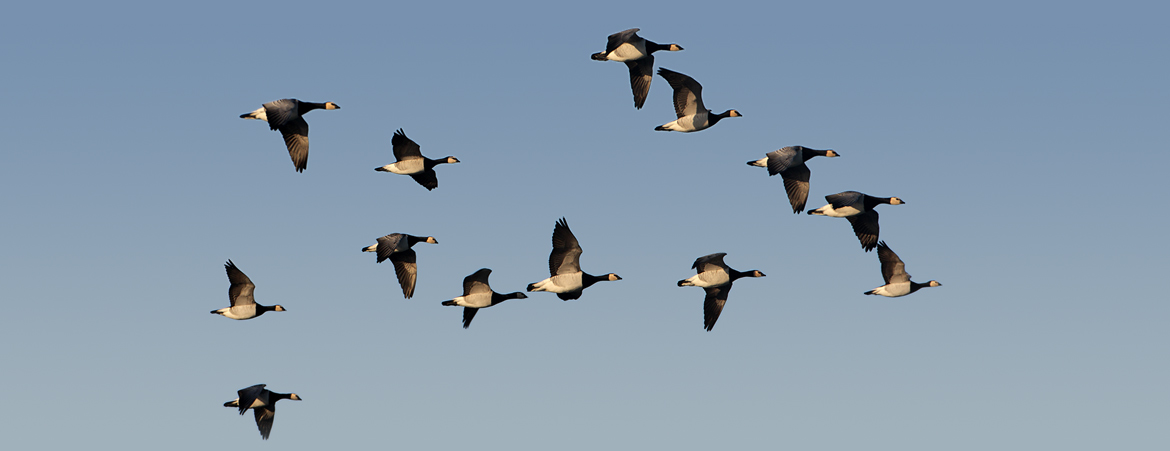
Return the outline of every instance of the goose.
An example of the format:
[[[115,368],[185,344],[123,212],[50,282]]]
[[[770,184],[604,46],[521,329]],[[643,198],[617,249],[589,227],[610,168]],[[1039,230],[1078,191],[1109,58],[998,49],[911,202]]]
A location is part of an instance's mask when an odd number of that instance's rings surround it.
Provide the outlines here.
[[[255,318],[269,311],[283,312],[287,310],[280,305],[266,306],[257,304],[254,299],[253,294],[255,286],[245,274],[229,259],[225,265],[227,275],[231,284],[229,290],[230,307],[211,311],[212,314],[218,314],[234,320],[245,320]]]
[[[337,104],[330,102],[321,103],[303,102],[296,99],[282,99],[266,103],[260,108],[252,112],[240,115],[243,119],[256,119],[268,122],[272,131],[280,129],[297,172],[303,172],[307,167],[307,162],[309,146],[308,137],[308,123],[304,120],[303,115],[315,109],[335,110],[340,108]]]
[[[765,158],[747,162],[748,165],[767,168],[770,177],[778,174],[782,176],[787,194],[794,213],[799,213],[804,210],[809,192],[809,182],[811,173],[805,162],[816,156],[837,157],[841,155],[833,150],[817,150],[799,146],[789,146],[767,153]]]
[[[678,287],[689,286],[696,286],[704,288],[706,292],[704,304],[704,326],[708,332],[712,330],[727,300],[727,296],[735,280],[744,277],[766,277],[763,273],[757,270],[741,272],[728,267],[723,260],[726,253],[715,253],[697,258],[691,268],[697,271],[696,275],[678,282]]]
[[[488,284],[488,278],[492,270],[487,268],[483,268],[464,278],[463,285],[463,295],[441,303],[445,306],[461,306],[465,307],[463,314],[463,328],[467,329],[479,309],[490,307],[510,299],[527,299],[525,293],[517,292],[506,294],[495,293]]]
[[[397,277],[405,298],[409,299],[413,296],[417,278],[416,252],[411,247],[419,242],[424,242],[437,245],[437,241],[433,236],[422,237],[398,233],[393,233],[377,239],[377,243],[362,249],[363,252],[377,252],[377,263],[381,263],[388,259],[393,263]]]
[[[601,61],[612,61],[623,62],[628,66],[634,99],[634,107],[641,110],[647,97],[653,77],[654,52],[662,50],[671,51],[682,51],[682,47],[676,44],[662,45],[645,39],[637,35],[638,28],[632,28],[609,36],[605,51],[592,54],[591,59]]]
[[[659,68],[658,74],[667,80],[674,91],[674,105],[678,120],[656,127],[655,130],[661,131],[695,132],[711,127],[723,118],[743,116],[736,110],[732,109],[719,114],[712,114],[711,110],[705,108],[701,96],[702,86],[692,78],[686,75],[663,68]]]
[[[565,301],[579,299],[584,289],[600,281],[611,281],[622,280],[619,276],[613,273],[597,276],[582,272],[579,262],[582,249],[569,227],[565,218],[561,218],[555,225],[552,237],[552,249],[549,259],[549,267],[551,277],[527,286],[528,292],[543,291],[556,293],[559,298]]]
[[[885,285],[866,292],[865,295],[879,295],[889,297],[898,297],[908,295],[922,288],[942,286],[939,282],[932,280],[926,283],[919,283],[911,281],[911,276],[906,272],[904,262],[883,242],[878,243],[878,257],[881,264],[881,269]]]
[[[268,439],[272,428],[275,412],[275,403],[281,399],[302,400],[300,396],[295,393],[275,393],[264,388],[267,384],[259,384],[238,390],[238,398],[224,403],[224,407],[235,407],[239,409],[239,414],[243,416],[247,409],[253,409],[257,426],[264,440]]]
[[[433,169],[434,165],[447,163],[452,164],[461,162],[452,156],[436,160],[424,157],[421,153],[420,146],[405,135],[402,129],[398,129],[392,137],[392,146],[396,162],[376,168],[375,171],[386,172],[411,176],[414,180],[427,189],[432,190],[438,187],[437,176]]]
[[[894,205],[899,205],[907,203],[898,197],[882,198],[871,196],[855,191],[848,191],[825,196],[829,204],[815,210],[808,211],[808,215],[820,215],[834,217],[844,217],[848,219],[865,252],[871,251],[877,245],[879,234],[879,215],[874,207],[882,203]]]

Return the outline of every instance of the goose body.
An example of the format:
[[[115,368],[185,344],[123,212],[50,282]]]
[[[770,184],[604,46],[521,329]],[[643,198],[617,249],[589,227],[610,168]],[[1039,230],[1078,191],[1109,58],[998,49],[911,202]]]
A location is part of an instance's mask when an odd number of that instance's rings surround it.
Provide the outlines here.
[[[684,49],[676,44],[664,45],[649,41],[637,35],[638,28],[632,28],[609,36],[606,51],[592,54],[591,59],[601,61],[615,61],[625,63],[629,70],[635,108],[641,109],[647,97],[653,77],[654,52],[662,50],[669,51],[679,51]]]
[[[363,252],[377,252],[377,263],[381,263],[388,259],[392,262],[395,268],[396,275],[404,295],[408,300],[414,294],[417,277],[417,254],[411,247],[419,242],[437,244],[437,240],[433,236],[422,237],[398,233],[393,233],[377,239],[377,243],[362,249]]]
[[[211,311],[212,314],[218,314],[234,320],[245,320],[257,317],[269,311],[276,311],[280,312],[287,311],[280,305],[267,306],[256,304],[253,294],[255,286],[245,274],[230,260],[224,265],[230,282],[229,293],[230,307]]]
[[[612,272],[598,277],[581,271],[579,260],[583,251],[569,227],[565,218],[561,218],[555,225],[552,237],[552,249],[549,260],[550,277],[539,282],[530,284],[526,287],[528,292],[542,291],[556,293],[561,300],[577,300],[582,294],[584,289],[600,281],[614,281],[622,279]]]
[[[716,253],[697,258],[691,268],[696,270],[696,275],[678,282],[678,287],[689,286],[696,286],[704,288],[706,294],[704,302],[704,326],[707,331],[712,330],[727,300],[727,296],[735,280],[744,277],[766,277],[763,273],[757,270],[742,272],[732,269],[724,263],[723,258],[727,253]]]
[[[266,103],[261,108],[239,116],[245,119],[255,119],[268,122],[271,130],[279,130],[282,134],[289,153],[297,172],[303,172],[307,167],[307,162],[309,146],[308,137],[308,123],[303,119],[304,114],[315,109],[322,109],[331,110],[341,108],[332,102],[321,103],[303,102],[296,99],[281,99]]]
[[[790,146],[767,153],[765,158],[747,162],[748,165],[767,168],[770,176],[780,174],[783,179],[786,192],[794,213],[799,213],[804,210],[809,192],[809,183],[811,172],[805,162],[816,156],[833,157],[839,157],[838,153],[833,150],[820,150],[812,149],[801,146]]]
[[[459,160],[452,156],[440,159],[431,159],[423,156],[419,145],[405,135],[402,129],[398,129],[392,137],[392,149],[397,162],[375,168],[376,171],[392,173],[411,176],[415,181],[427,189],[432,190],[438,187],[437,175],[433,169],[437,164],[450,164],[459,163]]]
[[[825,196],[829,204],[815,210],[808,211],[808,215],[820,215],[834,217],[843,217],[848,219],[863,248],[867,253],[877,246],[880,231],[879,222],[879,214],[873,208],[880,204],[900,205],[906,203],[901,199],[897,197],[882,198],[871,196],[855,191],[848,191]]]
[[[490,307],[510,299],[524,299],[528,297],[523,293],[517,292],[506,294],[495,293],[487,282],[492,269],[483,268],[464,278],[463,285],[463,295],[441,303],[445,306],[465,306],[463,314],[463,328],[467,329],[479,309]]]
[[[253,409],[257,426],[264,440],[268,439],[273,425],[276,402],[282,399],[290,399],[300,401],[301,397],[294,393],[275,393],[264,388],[267,384],[259,384],[238,390],[238,398],[224,403],[224,407],[234,407],[239,409],[239,414],[243,416],[247,409]]]
[[[942,285],[933,279],[926,283],[919,283],[911,281],[911,277],[905,270],[904,262],[883,241],[877,245],[878,255],[885,285],[863,293],[869,295],[879,295],[889,297],[898,297],[907,295],[926,287],[937,287]]]
[[[736,110],[728,110],[722,113],[716,114],[705,108],[701,95],[702,86],[692,78],[686,75],[663,68],[659,68],[658,74],[667,80],[673,89],[674,106],[678,119],[655,128],[655,130],[662,131],[693,132],[703,130],[714,125],[722,119],[728,117],[739,117],[743,116]]]

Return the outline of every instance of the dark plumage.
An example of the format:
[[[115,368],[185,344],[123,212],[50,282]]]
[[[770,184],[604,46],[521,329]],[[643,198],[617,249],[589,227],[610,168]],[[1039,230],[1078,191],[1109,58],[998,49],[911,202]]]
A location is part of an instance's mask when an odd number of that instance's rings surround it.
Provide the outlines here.
[[[753,270],[742,272],[732,269],[724,263],[723,258],[727,253],[716,253],[700,257],[693,262],[692,269],[698,271],[696,275],[678,282],[678,287],[689,286],[696,286],[704,288],[706,292],[704,303],[704,326],[707,331],[712,330],[727,300],[727,296],[735,280],[744,277],[766,277],[763,273],[757,270]]]
[[[843,217],[849,220],[856,235],[865,251],[871,251],[877,244],[880,230],[879,223],[879,215],[874,207],[880,204],[900,205],[906,202],[897,197],[880,198],[853,191],[847,191],[824,197],[830,203],[815,210],[809,210],[808,215],[821,215],[835,217]]]
[[[502,294],[494,292],[488,283],[491,269],[483,268],[464,278],[463,287],[463,295],[441,303],[445,306],[464,306],[463,319],[463,328],[467,329],[479,309],[490,307],[510,299],[523,299],[528,297],[523,293],[517,292]]]
[[[635,108],[641,109],[647,97],[653,77],[654,52],[662,50],[671,51],[679,51],[684,49],[676,44],[659,44],[645,39],[637,35],[638,28],[632,28],[609,36],[606,51],[592,54],[591,59],[601,61],[614,61],[623,62],[628,66]]]
[[[786,192],[794,213],[799,213],[804,210],[809,192],[809,182],[811,173],[805,162],[816,156],[839,157],[838,153],[833,150],[817,150],[799,146],[789,146],[767,153],[765,158],[747,162],[748,165],[767,168],[770,176],[780,174],[783,179]]]
[[[376,168],[375,171],[388,172],[405,175],[409,175],[418,183],[430,191],[438,187],[437,175],[433,169],[438,164],[450,164],[459,163],[459,160],[452,156],[441,159],[431,159],[423,156],[419,145],[405,135],[402,129],[398,129],[392,137],[392,149],[397,162]]]
[[[235,407],[239,409],[239,414],[243,416],[247,409],[253,409],[257,426],[264,440],[268,439],[272,429],[275,412],[275,403],[281,399],[302,400],[296,393],[275,393],[264,388],[267,384],[259,384],[238,390],[238,399],[224,403],[224,407]]]
[[[555,225],[552,237],[552,249],[549,259],[550,278],[527,285],[527,292],[544,291],[556,293],[559,298],[566,301],[578,299],[582,294],[584,289],[600,281],[614,281],[622,279],[612,272],[598,277],[581,271],[579,260],[583,251],[574,235],[570,229],[565,218],[561,218]]]
[[[296,99],[281,99],[263,104],[261,108],[249,113],[240,115],[240,118],[264,120],[268,122],[271,130],[280,130],[284,139],[289,153],[297,172],[303,172],[307,167],[307,162],[309,146],[308,135],[308,125],[302,116],[313,109],[324,109],[329,110],[341,108],[332,102],[319,103],[307,102],[302,102]]]
[[[393,263],[398,281],[406,299],[411,298],[414,294],[417,277],[416,253],[412,248],[417,242],[424,242],[437,245],[437,240],[433,237],[422,237],[398,233],[393,233],[377,239],[377,244],[362,248],[362,252],[377,252],[377,263],[381,263],[388,259]]]

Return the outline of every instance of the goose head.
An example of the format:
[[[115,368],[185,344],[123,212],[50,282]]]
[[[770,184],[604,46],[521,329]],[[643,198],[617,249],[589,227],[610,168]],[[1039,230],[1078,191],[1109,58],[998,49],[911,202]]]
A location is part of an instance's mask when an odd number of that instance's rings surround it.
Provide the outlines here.
[[[438,244],[436,239],[433,237],[432,236],[428,236],[424,241],[427,243],[432,244]]]
[[[838,157],[841,155],[840,154],[833,150],[827,150],[825,156],[828,157]]]
[[[891,197],[889,203],[892,205],[897,205],[904,204],[907,203],[903,200],[897,197]]]
[[[330,110],[339,109],[340,107],[336,104],[332,102],[326,102],[325,104],[325,108],[326,110]]]
[[[282,312],[286,311],[286,310],[283,306],[279,305],[274,305],[273,307],[273,311]]]

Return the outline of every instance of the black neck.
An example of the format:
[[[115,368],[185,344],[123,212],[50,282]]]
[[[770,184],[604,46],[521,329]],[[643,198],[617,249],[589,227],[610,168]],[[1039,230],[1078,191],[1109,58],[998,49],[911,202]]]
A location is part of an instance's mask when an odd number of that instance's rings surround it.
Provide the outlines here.
[[[664,50],[669,50],[670,46],[669,44],[665,45],[659,44],[645,39],[645,46],[647,53],[653,53],[657,51]]]
[[[729,268],[729,273],[730,281],[734,281],[740,278],[745,277],[752,276],[757,270],[753,270],[742,272]]]
[[[582,273],[582,284],[584,289],[600,281],[605,281],[609,280],[607,274],[603,276],[596,276],[586,273]]]
[[[493,292],[492,296],[491,305],[495,305],[502,302],[512,299],[516,299],[520,297],[523,293],[517,292],[506,294],[502,294]]]
[[[302,115],[312,110],[317,109],[326,109],[326,103],[298,102],[298,113]]]
[[[866,210],[872,210],[873,207],[879,204],[889,204],[892,200],[889,198],[879,198],[867,195],[864,195],[864,206]]]
[[[910,293],[912,293],[920,289],[925,287],[929,287],[929,283],[919,283],[911,281]]]
[[[826,156],[828,151],[826,150],[818,150],[801,147],[802,151],[803,160],[806,161],[814,157],[819,156]]]

